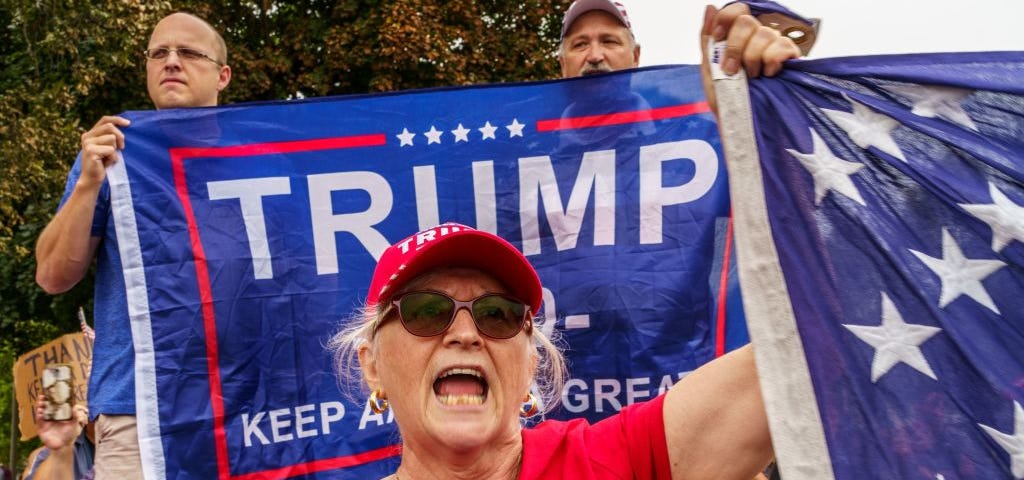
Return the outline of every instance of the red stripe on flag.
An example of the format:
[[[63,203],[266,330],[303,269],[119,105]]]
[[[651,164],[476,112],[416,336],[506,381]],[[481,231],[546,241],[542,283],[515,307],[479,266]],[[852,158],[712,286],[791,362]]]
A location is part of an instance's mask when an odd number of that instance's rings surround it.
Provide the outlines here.
[[[282,142],[273,142],[220,147],[176,148],[170,150],[172,157],[177,154],[186,159],[201,157],[233,157],[313,151],[386,145],[386,135],[382,134],[376,134]]]
[[[730,257],[733,229],[733,223],[730,211],[727,228],[720,280],[717,309],[716,324],[716,335],[715,356],[719,357],[725,354],[726,318],[726,306],[728,290],[728,274],[730,263]]]
[[[680,117],[710,112],[710,108],[706,101],[652,109],[579,117],[562,118],[538,121],[536,127],[538,132],[579,129],[651,121]]]
[[[271,480],[287,478],[329,470],[352,467],[395,456],[400,455],[402,450],[400,445],[392,445],[378,449],[347,456],[313,461],[270,470],[241,474],[230,477],[230,480]]]
[[[193,253],[203,318],[208,373],[210,380],[210,398],[214,424],[215,449],[219,479],[226,480],[240,477],[231,477],[224,421],[224,408],[223,395],[219,373],[219,356],[215,313],[207,263],[194,213],[191,205],[185,176],[184,161],[196,158],[236,157],[385,145],[387,139],[383,133],[366,135],[283,142],[275,142],[219,147],[173,148],[169,150],[175,187],[187,221],[191,245]],[[382,449],[355,455],[291,466],[280,470],[286,470],[305,465],[335,465],[351,466],[395,455],[385,455],[377,458],[370,454],[379,455],[392,446]],[[283,478],[278,475],[257,478]],[[358,460],[358,463],[345,463]]]
[[[187,189],[184,168],[182,150],[188,149],[171,149],[170,154],[175,185],[187,221],[191,245],[195,262],[196,275],[204,324],[204,331],[210,389],[211,405],[214,423],[215,450],[218,467],[218,478],[227,479],[229,475],[226,435],[224,429],[224,417],[223,398],[217,361],[218,357],[218,345],[216,339],[216,324],[214,315],[212,295],[205,255]]]

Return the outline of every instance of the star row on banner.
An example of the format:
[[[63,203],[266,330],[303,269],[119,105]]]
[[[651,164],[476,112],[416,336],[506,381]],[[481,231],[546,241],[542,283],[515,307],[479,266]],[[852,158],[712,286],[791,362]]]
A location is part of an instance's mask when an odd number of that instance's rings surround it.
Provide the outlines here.
[[[488,120],[484,125],[478,128],[467,128],[460,122],[455,129],[448,131],[437,129],[435,125],[431,125],[429,130],[421,133],[425,138],[428,145],[443,143],[443,138],[448,138],[450,131],[453,143],[467,142],[471,141],[471,133],[475,137],[474,131],[479,132],[479,140],[496,140],[500,127],[492,125]],[[412,132],[405,126],[401,133],[394,135],[399,141],[399,147],[412,146],[416,144],[416,139],[420,134]],[[517,118],[513,118],[512,122],[504,127],[508,132],[508,138],[523,137],[523,131],[526,125],[518,122]]]

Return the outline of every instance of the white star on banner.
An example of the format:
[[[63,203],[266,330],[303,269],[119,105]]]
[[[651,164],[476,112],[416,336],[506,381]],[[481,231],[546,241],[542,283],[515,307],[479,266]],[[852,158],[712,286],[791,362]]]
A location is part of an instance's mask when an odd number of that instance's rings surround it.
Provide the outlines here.
[[[495,139],[495,132],[497,127],[493,126],[487,121],[484,126],[478,129],[482,134],[482,139]]]
[[[939,278],[941,285],[941,291],[939,303],[940,308],[944,307],[960,296],[965,294],[998,314],[998,309],[980,281],[1006,264],[999,260],[969,259],[965,257],[952,235],[944,228],[942,232],[942,258],[935,258],[921,252],[910,250],[913,254],[930,268]]]
[[[1024,478],[1024,409],[1018,402],[1014,401],[1014,429],[1013,434],[1008,434],[995,429],[986,425],[977,424],[1010,455],[1011,465],[1011,471],[1014,477],[1018,479]]]
[[[407,128],[403,128],[402,134],[397,134],[396,136],[400,141],[400,146],[413,146],[413,139],[417,134],[409,132]]]
[[[511,124],[507,125],[506,127],[509,131],[509,137],[523,137],[523,129],[526,125],[518,123],[517,119],[514,118]]]
[[[821,109],[828,117],[847,133],[850,138],[855,144],[864,149],[872,146],[905,162],[906,160],[898,146],[892,137],[892,132],[900,123],[888,116],[875,112],[868,107],[850,99],[844,94],[845,98],[852,104],[853,112],[846,112],[837,110]]]
[[[924,117],[933,118],[942,118],[961,125],[975,131],[979,130],[961,105],[961,101],[972,93],[971,91],[949,87],[929,87],[918,85],[911,86],[887,86],[886,89],[909,98],[913,105],[911,113]]]
[[[993,203],[989,204],[959,204],[970,214],[989,225],[993,231],[992,250],[999,252],[1014,239],[1024,243],[1024,207],[1015,203],[999,190],[994,184],[989,182],[989,190]]]
[[[872,362],[871,381],[874,383],[896,365],[902,362],[935,380],[938,379],[918,347],[943,329],[936,327],[905,323],[889,297],[883,291],[882,302],[881,326],[843,325],[860,339],[873,347],[875,352]]]
[[[450,131],[455,137],[455,143],[462,142],[468,142],[468,134],[470,130],[466,128],[459,122],[457,129]]]
[[[793,156],[801,162],[812,176],[815,189],[815,204],[820,205],[821,201],[827,194],[829,190],[833,190],[844,195],[862,205],[867,205],[849,176],[860,170],[864,165],[844,160],[835,156],[828,147],[822,138],[812,129],[811,131],[814,152],[807,154],[791,149],[785,149]]]
[[[428,145],[436,143],[440,144],[441,143],[440,139],[444,132],[438,130],[432,125],[429,131],[424,133],[428,140]]]

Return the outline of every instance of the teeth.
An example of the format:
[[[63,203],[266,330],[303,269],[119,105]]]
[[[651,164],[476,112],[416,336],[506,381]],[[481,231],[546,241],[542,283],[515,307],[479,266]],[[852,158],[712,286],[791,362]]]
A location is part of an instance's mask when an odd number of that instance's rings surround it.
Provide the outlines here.
[[[487,388],[486,381],[482,372],[473,368],[454,367],[444,371],[440,374],[435,382],[435,394],[442,405],[448,406],[465,405],[480,405],[484,403],[487,395]],[[438,393],[438,383],[445,378],[455,375],[467,375],[479,379],[483,386],[483,392],[480,394],[463,393],[457,394],[445,394],[443,395]]]
[[[442,373],[438,378],[444,378],[453,375],[461,374],[474,376],[478,378],[483,378],[482,374],[478,371],[473,369],[463,368],[453,368]]]
[[[438,398],[442,404],[450,406],[455,405],[480,405],[484,402],[484,397],[479,395],[467,395],[463,394],[459,395],[439,395]]]

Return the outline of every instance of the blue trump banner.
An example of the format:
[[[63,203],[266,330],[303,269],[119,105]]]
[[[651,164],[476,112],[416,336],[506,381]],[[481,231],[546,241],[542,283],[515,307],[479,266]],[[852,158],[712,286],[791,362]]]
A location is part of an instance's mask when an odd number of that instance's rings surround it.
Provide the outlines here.
[[[732,120],[745,112],[722,106],[744,298],[779,464],[786,480],[836,478],[971,479],[1024,478],[1024,216],[1024,52],[846,58],[791,63],[779,78],[750,81],[747,129]],[[742,82],[718,80],[724,90],[743,90]],[[750,148],[730,149],[748,141]]]
[[[127,288],[135,353],[137,410],[147,478],[377,478],[393,471],[401,450],[391,414],[374,414],[364,402],[345,397],[324,344],[364,298],[376,260],[389,244],[442,221],[455,221],[502,235],[523,251],[537,269],[545,288],[540,329],[561,334],[570,365],[570,378],[553,416],[600,419],[631,403],[653,398],[690,370],[747,340],[731,256],[727,182],[716,129],[694,66],[649,69],[563,81],[485,86],[158,112],[130,112],[123,159],[110,170],[111,197]]]

